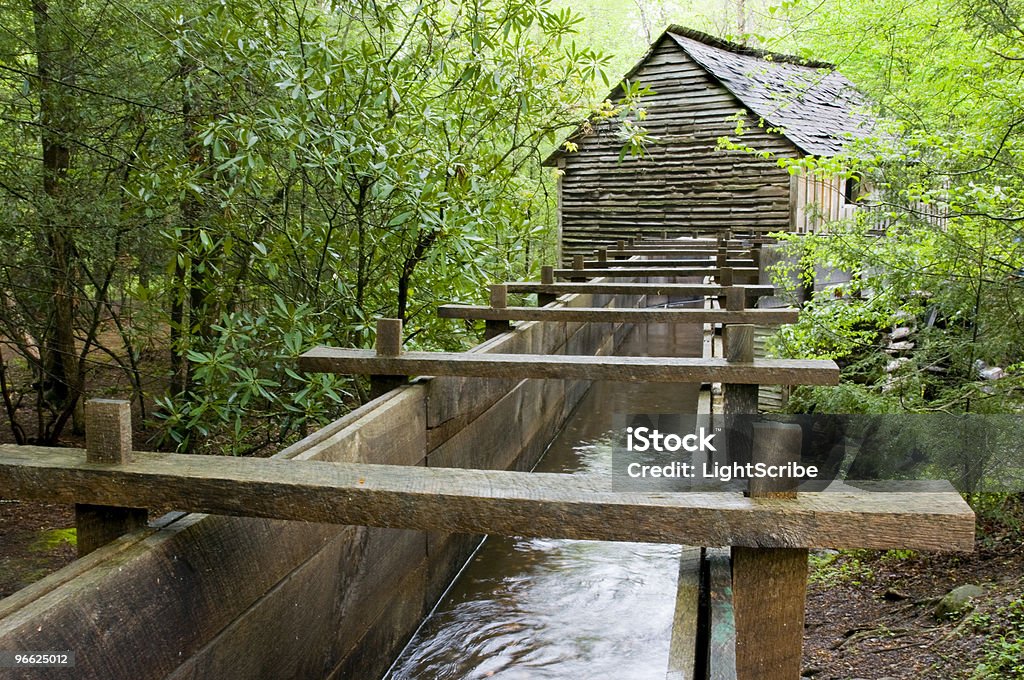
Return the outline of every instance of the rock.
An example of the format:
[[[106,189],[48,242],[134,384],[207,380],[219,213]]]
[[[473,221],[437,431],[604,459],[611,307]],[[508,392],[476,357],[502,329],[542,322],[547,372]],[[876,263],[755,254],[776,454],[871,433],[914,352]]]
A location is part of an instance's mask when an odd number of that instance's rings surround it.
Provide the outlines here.
[[[886,350],[891,351],[899,352],[912,350],[915,346],[915,343],[911,341],[902,341],[898,342],[891,342]]]
[[[883,599],[890,601],[900,601],[904,600],[909,599],[909,595],[895,589],[888,589],[882,594]]]
[[[956,587],[948,593],[938,602],[933,610],[933,616],[937,619],[942,620],[959,617],[973,607],[972,600],[981,597],[985,594],[985,590],[977,585],[970,584]]]
[[[895,328],[890,335],[890,339],[895,342],[905,340],[912,334],[912,328],[904,326]]]
[[[888,362],[885,368],[885,373],[892,373],[896,372],[905,364],[911,361],[911,359],[906,357],[898,357]]]

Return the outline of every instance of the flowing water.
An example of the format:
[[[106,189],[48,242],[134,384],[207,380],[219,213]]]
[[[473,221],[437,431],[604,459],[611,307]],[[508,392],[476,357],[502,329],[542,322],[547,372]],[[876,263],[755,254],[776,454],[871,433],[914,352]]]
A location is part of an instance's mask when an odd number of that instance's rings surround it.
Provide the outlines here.
[[[667,670],[680,547],[667,545],[505,537],[490,536],[394,665],[390,680],[611,678],[618,680],[664,679]],[[611,471],[611,435],[615,413],[696,413],[698,385],[595,383],[561,432],[552,442],[536,471],[591,474]],[[619,353],[637,353],[638,348],[648,355],[700,356],[701,328],[685,326],[651,326]]]

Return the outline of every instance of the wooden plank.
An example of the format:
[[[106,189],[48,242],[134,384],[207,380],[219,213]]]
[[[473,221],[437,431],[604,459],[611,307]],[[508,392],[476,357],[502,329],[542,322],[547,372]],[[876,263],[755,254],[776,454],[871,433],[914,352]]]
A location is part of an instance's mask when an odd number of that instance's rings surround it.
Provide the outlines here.
[[[731,570],[728,550],[708,549],[706,553],[707,587],[709,594],[709,617],[707,673],[708,680],[737,680],[736,648],[736,632],[733,602],[733,590]],[[798,674],[789,680],[796,680]]]
[[[974,538],[974,514],[958,493],[903,493],[829,492],[805,494],[796,499],[748,498],[736,493],[614,493],[607,476],[575,475],[476,470],[150,453],[137,453],[133,462],[113,467],[87,463],[83,450],[0,445],[0,487],[17,497],[65,502],[81,501],[109,505],[132,506],[173,505],[190,511],[320,522],[415,529],[581,539],[762,547],[898,548],[932,550],[971,550]]]
[[[555,278],[570,279],[579,279],[666,276],[714,276],[718,271],[718,267],[714,266],[698,267],[658,267],[656,261],[644,261],[646,268],[598,268],[578,270],[574,269],[557,269],[553,271]],[[744,275],[748,276],[755,276],[759,273],[756,267],[732,267],[734,274],[739,278]]]
[[[317,347],[300,356],[299,365],[303,371],[347,374],[446,375],[492,378],[549,378],[635,382],[724,382],[738,384],[777,384],[834,385],[838,383],[839,369],[832,360],[756,359],[748,364],[718,359],[664,357],[549,355],[408,352],[399,357],[380,357],[370,350]]]
[[[583,268],[588,269],[625,268],[643,268],[652,266],[665,267],[704,267],[716,264],[716,260],[712,258],[690,258],[686,259],[641,259],[619,260],[613,262],[583,261]],[[724,263],[717,264],[717,266],[752,267],[754,262],[748,258],[727,258]]]
[[[676,598],[671,637],[668,669],[665,680],[697,680],[697,631],[700,605],[701,563],[701,548],[685,547],[681,548]]]
[[[563,307],[512,307],[496,308],[472,305],[449,304],[438,307],[437,314],[442,318],[474,319],[492,322],[525,321],[566,321],[590,323],[686,323],[703,324],[708,323],[776,325],[796,323],[800,310],[793,308],[750,309],[736,311],[723,309],[685,308],[645,308]]]
[[[634,247],[621,250],[617,249],[608,249],[606,253],[607,257],[674,257],[687,256],[694,257],[698,256],[713,257],[718,253],[717,247],[709,247],[704,245],[687,247],[683,244],[667,245],[653,247]],[[731,255],[746,257],[749,252],[749,246],[735,245],[727,247]]]
[[[524,294],[552,294],[556,295],[577,294],[653,295],[678,296],[686,297],[695,296],[722,296],[726,294],[725,287],[715,284],[661,283],[605,283],[595,282],[546,284],[533,282],[506,282],[508,292]],[[771,285],[746,285],[741,287],[748,298],[756,298],[775,294],[775,287]]]

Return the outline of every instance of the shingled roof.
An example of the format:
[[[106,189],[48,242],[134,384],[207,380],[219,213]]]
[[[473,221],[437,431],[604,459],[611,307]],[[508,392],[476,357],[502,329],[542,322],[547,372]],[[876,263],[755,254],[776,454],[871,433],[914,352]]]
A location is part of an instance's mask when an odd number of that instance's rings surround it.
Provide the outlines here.
[[[746,47],[688,28],[672,25],[657,39],[649,52],[623,79],[628,79],[642,69],[648,57],[663,40],[672,40],[737,99],[740,105],[771,127],[780,129],[781,133],[807,155],[832,156],[840,152],[850,139],[864,137],[872,132],[875,122],[870,114],[867,101],[832,64]],[[562,154],[556,150],[549,161]]]

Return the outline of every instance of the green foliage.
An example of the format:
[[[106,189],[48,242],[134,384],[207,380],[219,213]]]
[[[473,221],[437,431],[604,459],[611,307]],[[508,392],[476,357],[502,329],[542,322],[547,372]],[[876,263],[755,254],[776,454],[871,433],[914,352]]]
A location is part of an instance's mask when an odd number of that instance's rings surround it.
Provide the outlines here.
[[[111,5],[55,1],[47,5],[1,7],[6,27],[0,64],[0,104],[9,123],[2,130],[0,242],[13,257],[0,268],[0,330],[35,373],[18,384],[0,381],[12,428],[22,440],[30,439],[16,408],[34,395],[48,441],[56,438],[85,395],[87,370],[100,352],[130,376],[134,395],[145,408],[144,373],[163,374],[167,386],[157,403],[164,444],[181,449],[243,453],[281,445],[365,397],[357,384],[293,373],[295,356],[316,343],[367,347],[376,317],[397,316],[406,321],[409,347],[459,349],[473,340],[471,333],[434,315],[437,303],[478,299],[488,281],[529,276],[553,256],[555,211],[551,174],[538,166],[560,137],[586,116],[608,58],[576,41],[581,18],[544,0],[461,4],[358,1],[344,4],[186,1],[158,4]],[[626,152],[641,152],[645,135],[632,110],[620,120]],[[67,155],[40,152],[47,143]]]
[[[998,609],[994,615],[986,617],[987,620],[976,622],[985,626],[987,638],[984,644],[983,660],[975,669],[971,676],[972,680],[1004,679],[1017,679],[1024,678],[1024,598],[1019,598]]]
[[[871,553],[864,551],[855,551],[838,551],[813,552],[809,554],[809,563],[810,567],[809,581],[826,586],[832,586],[844,583],[859,586],[874,579],[874,570],[866,564]]]

